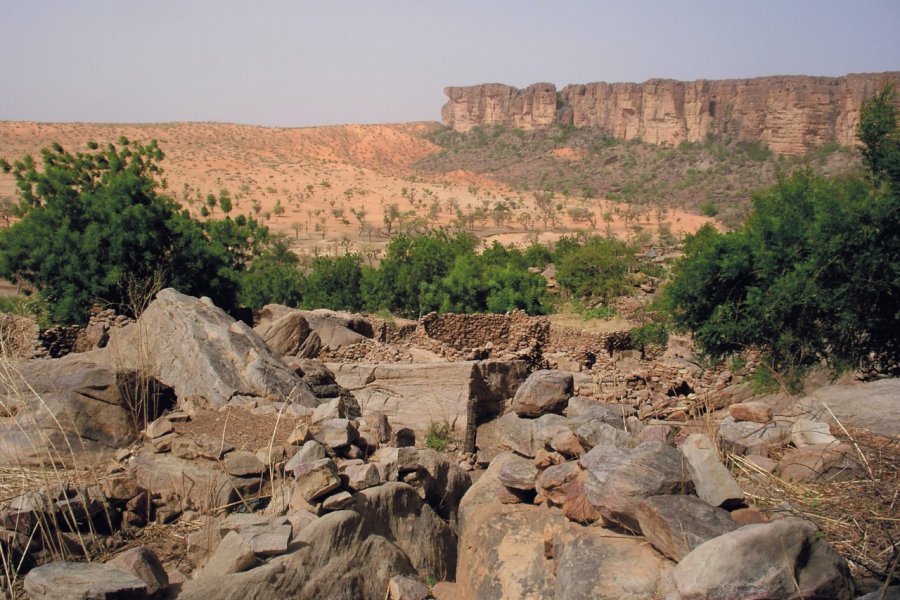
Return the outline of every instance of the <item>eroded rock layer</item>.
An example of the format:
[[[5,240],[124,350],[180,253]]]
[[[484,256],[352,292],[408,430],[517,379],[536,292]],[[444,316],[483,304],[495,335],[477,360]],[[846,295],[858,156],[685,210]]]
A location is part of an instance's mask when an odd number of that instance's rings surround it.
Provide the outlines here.
[[[861,104],[887,82],[900,82],[900,72],[852,74],[841,77],[779,76],[748,79],[679,81],[655,79],[640,83],[598,83],[567,85],[558,94],[554,84],[538,83],[523,89],[497,84],[444,88],[449,100],[442,108],[442,121],[461,133],[478,126],[499,124],[529,130],[545,128],[553,124],[599,127],[618,139],[641,139],[650,143],[676,145],[683,141],[704,141],[708,134],[723,134],[745,140],[765,143],[777,154],[799,154],[826,143],[854,145]]]

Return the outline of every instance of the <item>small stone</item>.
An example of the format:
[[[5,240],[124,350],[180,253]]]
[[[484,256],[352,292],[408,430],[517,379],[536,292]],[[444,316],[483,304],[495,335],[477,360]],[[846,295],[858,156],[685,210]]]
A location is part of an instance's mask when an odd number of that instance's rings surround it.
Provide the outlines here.
[[[188,460],[192,460],[201,456],[200,449],[194,441],[183,437],[180,437],[172,442],[171,450],[173,455]]]
[[[549,452],[543,449],[539,449],[535,453],[533,461],[535,466],[539,469],[545,469],[554,465],[558,465],[565,462],[565,458],[557,452]]]
[[[731,405],[729,406],[729,414],[737,421],[746,421],[759,423],[763,424],[768,423],[772,420],[773,412],[771,407],[764,402],[756,401],[750,401]]]
[[[220,542],[201,571],[200,577],[216,577],[245,571],[255,566],[258,562],[256,554],[250,544],[238,532],[230,531]]]
[[[117,555],[107,563],[131,574],[143,581],[147,587],[147,595],[152,598],[162,594],[169,587],[169,579],[166,571],[158,557],[151,551],[142,545],[125,551]]]
[[[357,436],[357,432],[348,419],[339,418],[337,419],[330,419],[321,423],[321,428],[314,436],[315,440],[326,446],[335,449],[346,446],[353,442]]]
[[[314,409],[311,421],[315,424],[319,424],[331,419],[342,419],[347,417],[346,406],[342,398],[338,397],[321,404]]]
[[[347,485],[352,489],[358,491],[379,485],[382,483],[377,467],[373,464],[369,463],[370,464],[352,465],[346,468],[345,473],[348,479]]]
[[[535,479],[537,478],[538,472],[532,461],[522,457],[515,456],[505,463],[499,471],[497,475],[497,479],[500,483],[509,488],[526,491],[535,489]]]
[[[145,430],[145,434],[148,439],[155,439],[170,433],[174,430],[172,423],[169,419],[162,417],[150,423]]]
[[[431,597],[431,593],[427,587],[420,581],[405,576],[395,575],[389,580],[388,589],[387,600],[425,600]]]
[[[179,437],[175,432],[171,433],[165,434],[151,440],[151,448],[153,452],[158,454],[168,452],[172,449],[173,442]]]
[[[742,527],[746,525],[765,523],[767,523],[771,520],[756,507],[748,507],[746,508],[740,508],[735,510],[730,513],[732,520],[736,523],[738,527]]]
[[[375,412],[366,414],[364,417],[365,422],[375,434],[378,443],[387,443],[391,438],[392,430],[387,415]]]
[[[304,422],[297,425],[287,439],[288,444],[297,446],[301,446],[311,439],[311,434],[307,423]]]
[[[279,525],[273,524],[253,526],[242,529],[240,532],[241,537],[248,543],[256,555],[264,557],[274,556],[283,554],[287,551],[292,532],[292,526],[288,523]]]
[[[349,492],[342,491],[328,497],[323,501],[322,508],[327,511],[343,510],[354,505],[355,501]]]
[[[301,464],[294,471],[296,479],[294,486],[294,493],[299,493],[306,501],[310,502],[340,487],[341,483],[335,463],[328,458]]]
[[[225,471],[230,475],[237,477],[259,477],[265,470],[265,466],[255,453],[247,451],[234,451],[225,456],[224,463]]]
[[[202,457],[210,460],[217,461],[222,459],[225,455],[234,450],[234,446],[227,442],[221,439],[214,439],[205,435],[195,437],[194,441],[199,449]]]
[[[832,435],[828,424],[823,422],[804,418],[799,418],[793,425],[791,431],[791,441],[795,447],[800,448],[813,445],[828,445],[838,440]]]
[[[315,440],[308,440],[299,450],[285,465],[285,472],[289,472],[293,471],[302,464],[312,462],[326,458],[327,454],[323,446]]]

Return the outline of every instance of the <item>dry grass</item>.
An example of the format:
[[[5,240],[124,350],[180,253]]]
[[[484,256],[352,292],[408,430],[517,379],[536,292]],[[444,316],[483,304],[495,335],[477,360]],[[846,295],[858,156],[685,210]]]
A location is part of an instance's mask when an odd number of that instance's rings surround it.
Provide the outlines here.
[[[761,470],[743,456],[728,454],[728,461],[748,499],[756,505],[773,513],[787,513],[810,520],[820,528],[826,540],[842,555],[849,560],[854,571],[864,575],[873,575],[879,579],[898,578],[896,561],[900,546],[900,446],[900,440],[875,435],[863,430],[847,428],[847,434],[839,435],[839,439],[857,447],[866,477],[849,481],[822,483],[806,483],[788,482]]]

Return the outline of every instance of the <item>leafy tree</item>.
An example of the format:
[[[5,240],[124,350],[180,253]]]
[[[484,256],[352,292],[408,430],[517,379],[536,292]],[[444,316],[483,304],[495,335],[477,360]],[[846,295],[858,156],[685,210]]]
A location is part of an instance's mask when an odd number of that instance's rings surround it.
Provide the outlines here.
[[[626,294],[629,288],[628,273],[635,263],[634,250],[631,246],[618,240],[601,237],[591,237],[584,245],[571,247],[568,242],[557,263],[557,279],[561,287],[577,297],[598,299],[606,303],[613,298]],[[562,249],[558,243],[557,254]]]
[[[310,309],[325,308],[355,312],[362,310],[363,306],[361,291],[362,275],[361,258],[356,254],[346,254],[335,258],[325,257],[316,258],[313,262],[311,271],[304,281],[303,290],[303,306]]]
[[[900,129],[898,129],[895,90],[892,83],[888,83],[862,106],[858,130],[858,137],[863,144],[861,151],[864,163],[877,181],[886,181],[892,184],[896,190],[900,182]]]
[[[51,307],[51,317],[58,322],[84,322],[89,305],[94,301],[123,302],[123,277],[148,280],[160,273],[164,283],[187,293],[211,296],[219,305],[229,309],[235,305],[236,287],[229,273],[227,251],[206,238],[199,223],[170,198],[159,193],[163,153],[154,140],[143,146],[121,137],[118,146],[110,144],[101,150],[95,142],[88,145],[89,152],[70,154],[57,143],[41,151],[43,169],[28,155],[13,164],[0,160],[0,167],[14,175],[19,193],[20,220],[0,233],[0,276],[32,283]]]
[[[293,307],[299,306],[303,298],[304,277],[295,264],[281,260],[271,253],[267,253],[253,262],[247,270],[239,274],[240,286],[240,293],[239,297],[241,304],[256,310],[260,309],[267,304],[275,303]]]

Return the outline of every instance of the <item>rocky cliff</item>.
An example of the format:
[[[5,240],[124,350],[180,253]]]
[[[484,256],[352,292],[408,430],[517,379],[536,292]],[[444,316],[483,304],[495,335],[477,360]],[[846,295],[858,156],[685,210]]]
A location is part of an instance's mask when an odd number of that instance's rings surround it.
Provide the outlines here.
[[[558,94],[554,84],[538,83],[523,89],[497,84],[444,88],[449,100],[441,109],[444,124],[463,132],[477,126],[498,124],[530,130],[543,128],[555,123],[597,127],[620,139],[640,138],[649,143],[675,145],[683,141],[702,141],[710,134],[722,134],[745,140],[761,141],[778,154],[799,154],[826,143],[854,144],[860,105],[887,81],[900,82],[900,72],[853,74],[842,77],[777,76],[748,79],[685,82],[657,79],[641,83],[596,83],[566,86]]]

